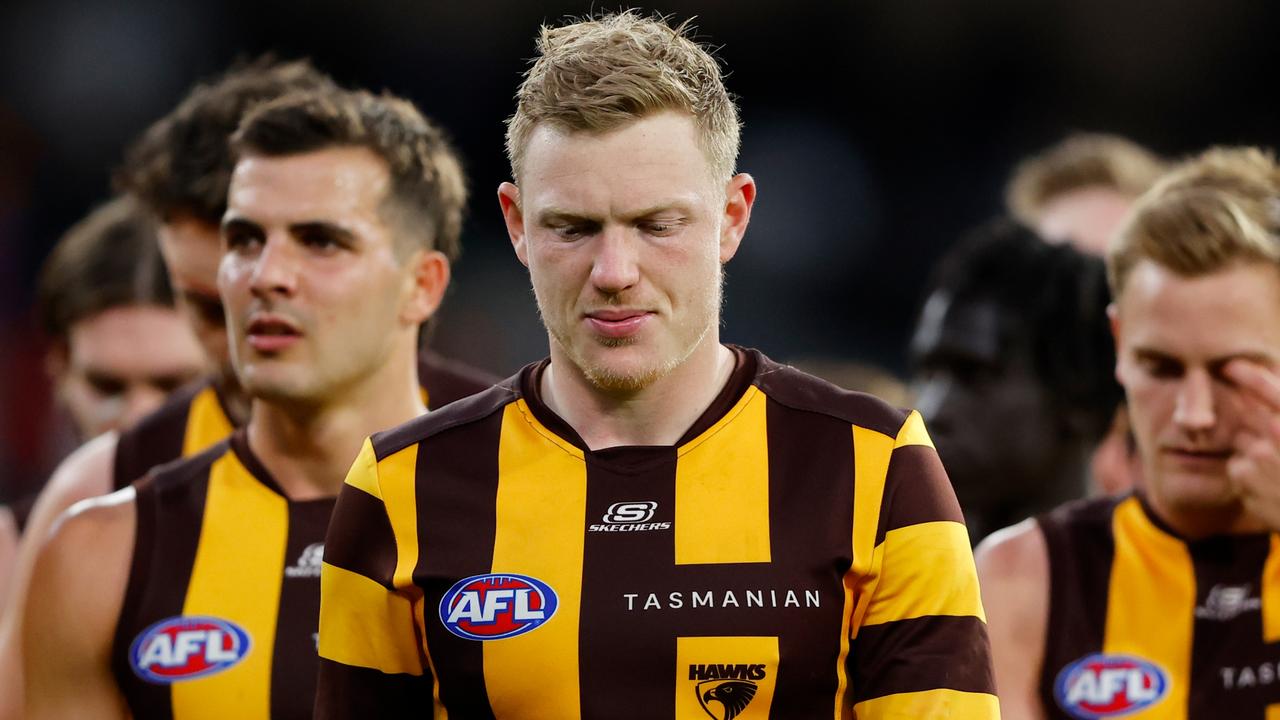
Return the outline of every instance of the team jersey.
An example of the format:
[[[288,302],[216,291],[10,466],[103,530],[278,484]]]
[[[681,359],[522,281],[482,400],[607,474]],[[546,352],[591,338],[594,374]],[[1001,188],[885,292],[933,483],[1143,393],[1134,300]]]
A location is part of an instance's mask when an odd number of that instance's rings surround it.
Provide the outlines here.
[[[288,499],[249,449],[242,429],[195,457],[161,466],[135,485],[137,516],[135,548],[111,657],[112,669],[134,719],[234,718],[238,720],[310,718],[315,684],[320,558],[334,498],[297,502]]]
[[[226,438],[235,427],[215,382],[206,379],[177,390],[163,406],[120,435],[113,466],[113,489],[119,489],[142,477],[152,468],[178,458],[192,456]],[[498,379],[429,351],[419,353],[418,370],[425,404],[433,409],[489,387]]]
[[[437,718],[632,718],[680,720],[786,718],[997,718],[989,649],[974,565],[960,510],[918,414],[898,411],[865,394],[847,392],[751,351],[734,348],[739,366],[717,400],[674,446],[588,449],[577,433],[543,404],[537,390],[546,361],[529,366],[503,384],[366,441],[339,497],[324,556],[317,718],[433,716]]]
[[[1050,601],[1044,661],[1041,669],[1040,694],[1048,719],[1114,717],[1168,720],[1274,720],[1280,713],[1280,534],[1222,535],[1196,541],[1183,541],[1154,515],[1140,495],[1096,499],[1072,502],[1036,519],[1045,537],[1050,565]]]

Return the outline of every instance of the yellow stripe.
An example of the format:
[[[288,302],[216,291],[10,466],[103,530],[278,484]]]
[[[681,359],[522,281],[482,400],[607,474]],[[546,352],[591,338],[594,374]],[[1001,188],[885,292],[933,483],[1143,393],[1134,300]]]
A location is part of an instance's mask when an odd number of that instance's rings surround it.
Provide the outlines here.
[[[887,532],[883,545],[884,551],[879,582],[862,625],[867,626],[927,616],[974,616],[986,621],[980,599],[977,575],[966,529],[961,523],[950,521],[919,523]]]
[[[207,615],[228,620],[244,629],[250,637],[249,655],[230,669],[208,676],[171,685],[174,718],[235,718],[245,720],[269,717],[272,659],[281,584],[284,572],[289,513],[285,499],[258,482],[229,451],[211,466],[203,524],[183,611],[184,615]]]
[[[855,607],[852,614],[851,638],[856,636],[878,578],[878,567],[875,543],[888,468],[895,440],[885,435],[865,428],[853,426],[853,435],[855,471],[853,521],[853,557],[850,572],[855,589]]]
[[[182,455],[186,457],[199,453],[230,435],[234,428],[224,412],[213,387],[206,387],[193,397],[188,413],[183,442]]]
[[[674,720],[705,720],[709,717],[726,717],[725,703],[715,699],[706,700],[705,695],[719,685],[718,681],[701,679],[690,666],[742,665],[763,667],[748,669],[746,680],[755,684],[755,694],[739,714],[732,716],[737,720],[768,720],[776,685],[780,653],[777,637],[700,637],[678,637],[675,675]]]
[[[1263,632],[1263,638],[1265,643],[1275,643],[1280,641],[1280,535],[1271,534],[1270,549],[1263,569],[1261,589]]]
[[[416,471],[418,455],[418,445],[414,444],[382,460],[377,467],[379,489],[382,494],[397,546],[397,562],[393,577],[393,586],[398,589],[421,592],[413,582],[412,574],[418,561],[418,533],[416,513]]]
[[[1195,579],[1192,561],[1184,544],[1156,528],[1145,515],[1137,499],[1131,497],[1117,506],[1112,519],[1115,549],[1110,581],[1103,653],[1139,656],[1159,666],[1169,675],[1169,689],[1164,699],[1150,707],[1127,716],[1135,720],[1183,720],[1187,711],[1195,601]]]
[[[345,479],[345,484],[350,485],[384,502],[379,482],[377,459],[370,439],[366,438],[359,453]]]
[[[675,504],[675,561],[676,565],[735,563],[768,563],[771,559],[769,515],[769,486],[766,417],[767,397],[752,385],[730,412],[707,431],[679,449],[676,471]]]
[[[345,569],[324,562],[321,577],[322,595],[326,600],[321,616],[320,631],[320,656],[347,665],[374,669],[390,674],[403,673],[421,676],[422,670],[410,602],[403,596],[391,592],[375,581]],[[340,601],[344,612],[333,604]]]
[[[1280,720],[1280,704],[1270,704],[1266,708],[1265,720]]]
[[[966,720],[999,720],[1000,712],[996,696],[990,694],[965,692],[947,689],[937,689],[920,692],[893,694],[858,703],[855,707],[856,717],[880,720],[941,720],[945,719]]]
[[[495,717],[526,717],[530,708],[557,708],[557,718],[575,720],[580,706],[578,641],[586,502],[586,467],[581,455],[559,450],[563,445],[554,442],[520,402],[505,408],[500,440],[495,539],[492,572],[528,575],[548,584],[558,596],[559,605],[554,615],[542,626],[521,636],[483,644],[485,682]],[[555,658],[531,668],[529,658]]]
[[[894,447],[917,446],[935,447],[925,427],[922,416],[915,410],[911,411],[896,437]]]

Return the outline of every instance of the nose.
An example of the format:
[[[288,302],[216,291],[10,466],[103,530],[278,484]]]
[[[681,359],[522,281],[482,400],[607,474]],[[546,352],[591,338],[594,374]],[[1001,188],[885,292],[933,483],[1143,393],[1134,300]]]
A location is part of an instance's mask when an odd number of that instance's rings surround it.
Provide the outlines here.
[[[144,416],[159,408],[163,403],[166,396],[162,391],[148,383],[142,382],[136,382],[131,384],[124,396],[124,409],[119,422],[119,428],[129,428]]]
[[[268,238],[260,251],[253,260],[253,266],[250,278],[250,287],[254,294],[261,296],[275,294],[291,295],[297,288],[298,270],[295,254],[290,243],[285,239]]]
[[[1200,370],[1187,371],[1178,390],[1173,420],[1177,425],[1186,430],[1204,430],[1212,428],[1216,421],[1215,402],[1212,381],[1207,372]]]
[[[597,239],[597,248],[593,260],[591,279],[594,286],[603,293],[614,294],[621,292],[635,285],[639,279],[639,268],[637,250],[634,240],[628,237],[624,229],[607,226]]]

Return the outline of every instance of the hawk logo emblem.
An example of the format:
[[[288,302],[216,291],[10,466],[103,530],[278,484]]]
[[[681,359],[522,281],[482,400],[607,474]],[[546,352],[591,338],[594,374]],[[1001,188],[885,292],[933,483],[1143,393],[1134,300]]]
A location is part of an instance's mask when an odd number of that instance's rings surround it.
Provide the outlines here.
[[[751,702],[757,691],[756,683],[746,680],[711,680],[698,683],[695,688],[700,706],[714,720],[731,720],[739,715]]]

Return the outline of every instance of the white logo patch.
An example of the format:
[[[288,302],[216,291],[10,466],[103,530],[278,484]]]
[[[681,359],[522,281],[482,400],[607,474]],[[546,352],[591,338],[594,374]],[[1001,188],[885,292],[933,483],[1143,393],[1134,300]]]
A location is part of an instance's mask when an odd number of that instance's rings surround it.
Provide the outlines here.
[[[653,501],[614,502],[602,517],[602,523],[592,524],[588,527],[589,532],[637,532],[657,530],[670,530],[671,522],[651,522],[659,505]]]
[[[290,578],[315,578],[320,576],[323,557],[324,543],[313,543],[305,548],[294,565],[285,568],[285,577]]]
[[[1219,621],[1228,621],[1246,612],[1257,611],[1261,606],[1261,599],[1257,597],[1251,597],[1251,585],[1226,585],[1218,584],[1212,587],[1203,605],[1196,608],[1195,613],[1196,618]]]

